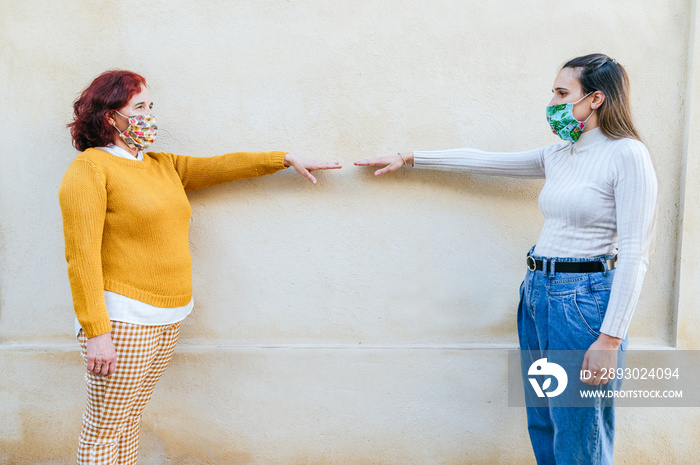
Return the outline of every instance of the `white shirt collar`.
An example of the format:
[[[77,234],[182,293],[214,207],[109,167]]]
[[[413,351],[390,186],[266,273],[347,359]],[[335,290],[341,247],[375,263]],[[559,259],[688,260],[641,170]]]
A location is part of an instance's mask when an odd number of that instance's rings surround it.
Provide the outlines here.
[[[139,150],[136,157],[126,150],[113,144],[110,144],[104,147],[97,147],[97,149],[102,150],[106,152],[116,156],[133,160],[143,161],[143,152]]]

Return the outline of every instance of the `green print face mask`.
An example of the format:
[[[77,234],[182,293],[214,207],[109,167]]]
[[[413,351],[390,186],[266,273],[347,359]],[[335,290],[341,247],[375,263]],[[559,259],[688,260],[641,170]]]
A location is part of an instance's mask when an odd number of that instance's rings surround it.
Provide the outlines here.
[[[581,122],[576,119],[573,114],[573,106],[594,92],[591,92],[575,102],[548,106],[546,110],[546,116],[553,133],[559,136],[562,140],[574,143],[578,140],[588,120],[592,115],[595,110],[593,110],[589,116],[585,120]]]

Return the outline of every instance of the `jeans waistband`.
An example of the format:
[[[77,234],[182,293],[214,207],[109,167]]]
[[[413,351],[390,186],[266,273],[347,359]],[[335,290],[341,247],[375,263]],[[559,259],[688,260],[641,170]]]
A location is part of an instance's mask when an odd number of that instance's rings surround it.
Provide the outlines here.
[[[596,262],[601,263],[601,269],[600,271],[607,275],[608,271],[615,268],[616,256],[615,254],[610,254],[591,257],[549,257],[532,254],[536,246],[533,246],[529,251],[527,255],[528,259],[528,267],[530,267],[530,257],[535,260],[543,262],[542,263],[541,271],[546,275],[554,275],[556,272],[556,263],[589,263]]]

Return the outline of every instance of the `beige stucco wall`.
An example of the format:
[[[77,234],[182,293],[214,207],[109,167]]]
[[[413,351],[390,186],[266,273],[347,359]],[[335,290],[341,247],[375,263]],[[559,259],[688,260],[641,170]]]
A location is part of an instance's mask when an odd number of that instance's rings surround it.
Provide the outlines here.
[[[196,308],[185,322],[176,355],[143,418],[142,464],[448,464],[533,463],[522,409],[506,406],[507,349],[516,347],[515,312],[524,254],[536,239],[542,223],[536,200],[541,182],[407,170],[380,178],[351,165],[355,159],[407,150],[469,146],[497,150],[525,149],[554,142],[543,115],[558,66],[573,56],[601,50],[625,64],[631,77],[636,121],[655,160],[660,182],[657,246],[631,330],[631,347],[697,348],[700,335],[697,276],[700,264],[699,219],[700,48],[696,7],[692,1],[594,1],[564,5],[557,1],[229,1],[150,1],[0,0],[0,399],[0,464],[72,464],[84,397],[81,364],[75,340],[56,189],[74,154],[66,127],[74,98],[99,73],[110,68],[128,68],[145,75],[149,83],[161,130],[155,149],[204,156],[239,150],[287,150],[300,155],[342,161],[344,170],[319,174],[316,187],[290,171],[193,193],[191,238]],[[700,432],[700,414],[694,409],[620,408],[616,464],[693,463]]]

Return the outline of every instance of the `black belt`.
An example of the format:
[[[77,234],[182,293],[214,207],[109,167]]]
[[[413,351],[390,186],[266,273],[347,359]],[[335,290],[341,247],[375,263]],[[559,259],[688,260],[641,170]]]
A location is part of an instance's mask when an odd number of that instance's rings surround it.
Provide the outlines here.
[[[584,262],[555,262],[554,267],[554,272],[559,273],[580,273],[601,272],[606,271],[605,267],[601,261],[588,261]],[[529,270],[534,271],[543,271],[543,261],[535,259],[531,256],[528,256],[526,262]],[[606,261],[608,271],[614,269],[616,265],[617,255],[611,259],[604,260]],[[548,269],[550,266],[548,262]]]

